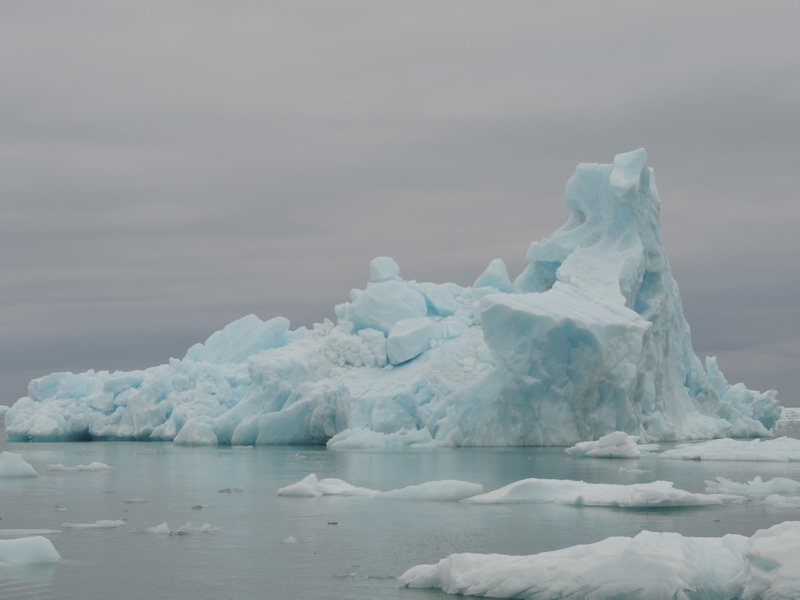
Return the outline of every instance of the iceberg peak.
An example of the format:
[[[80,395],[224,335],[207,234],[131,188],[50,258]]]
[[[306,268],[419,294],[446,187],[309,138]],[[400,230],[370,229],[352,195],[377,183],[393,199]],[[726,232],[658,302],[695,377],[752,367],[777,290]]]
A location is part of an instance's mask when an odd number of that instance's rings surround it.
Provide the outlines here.
[[[262,320],[250,314],[189,349],[184,359],[133,373],[53,374],[30,383],[28,397],[20,399],[6,414],[6,427],[10,440],[165,439],[180,443],[229,444],[324,443],[336,436],[353,444],[368,443],[378,434],[386,445],[404,447],[401,438],[430,439],[431,445],[571,445],[619,432],[648,441],[768,436],[781,411],[774,391],[760,393],[727,382],[712,358],[704,366],[692,350],[690,334],[660,235],[660,201],[644,149],[617,155],[612,164],[580,164],[566,186],[564,200],[571,213],[566,223],[547,239],[529,246],[526,269],[512,283],[502,259],[493,260],[471,287],[402,280],[397,262],[382,256],[370,262],[370,282],[336,307],[337,322],[291,331],[287,319]]]

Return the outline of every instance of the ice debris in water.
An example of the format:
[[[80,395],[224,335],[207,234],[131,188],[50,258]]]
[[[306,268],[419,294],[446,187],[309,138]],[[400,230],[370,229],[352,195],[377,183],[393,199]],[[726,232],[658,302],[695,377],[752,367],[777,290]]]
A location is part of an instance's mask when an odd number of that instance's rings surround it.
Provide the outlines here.
[[[368,284],[334,309],[338,319],[291,331],[289,322],[280,316],[264,322],[252,314],[235,321],[167,364],[132,372],[56,373],[31,381],[27,397],[18,400],[5,416],[9,439],[42,441],[98,439],[170,440],[184,445],[323,444],[333,439],[332,447],[422,446],[410,432],[420,432],[419,440],[459,446],[571,445],[620,431],[648,442],[729,437],[768,436],[782,413],[774,391],[760,393],[727,382],[712,357],[703,365],[694,352],[676,284],[660,237],[660,200],[644,149],[617,155],[612,165],[581,164],[567,183],[564,198],[571,215],[565,224],[548,238],[529,246],[526,269],[512,281],[502,260],[493,260],[471,286],[403,280],[398,264],[386,256],[372,260]],[[365,435],[366,431],[402,439],[396,441]]]
[[[595,543],[527,556],[468,554],[453,554],[432,565],[418,565],[406,571],[399,579],[402,585],[415,588],[437,588],[451,594],[526,599],[585,598],[608,600],[618,598],[740,598],[744,600],[794,598],[800,596],[800,581],[796,567],[800,558],[800,523],[788,522],[758,532],[750,538],[732,534],[717,538],[687,537],[675,533],[643,531],[634,537],[611,537]]]
[[[278,489],[278,496],[320,497],[326,495],[349,496],[362,496],[381,499],[412,500],[458,500],[479,494],[483,491],[482,485],[463,481],[449,480],[433,481],[388,491],[382,491],[354,486],[340,479],[333,478],[317,479],[316,475],[312,473],[297,483]]]
[[[46,465],[49,471],[104,471],[113,469],[113,467],[101,462],[94,461],[87,465],[65,466],[63,463]]]
[[[34,536],[0,541],[0,567],[33,565],[57,563],[61,557],[50,540],[42,536]]]
[[[712,460],[796,462],[800,461],[800,440],[792,438],[782,437],[776,439],[766,440],[748,440],[719,439],[684,445],[665,451],[659,454],[661,458],[691,460]]]
[[[604,436],[595,441],[580,442],[564,451],[574,456],[597,458],[639,458],[643,451],[648,452],[658,450],[658,444],[641,444],[641,436],[630,436],[621,431],[617,431]]]
[[[35,477],[39,475],[34,468],[19,454],[2,450],[0,453],[0,478],[23,477]]]
[[[121,520],[99,520],[93,523],[63,523],[61,527],[64,529],[100,529],[121,527],[127,524]]]

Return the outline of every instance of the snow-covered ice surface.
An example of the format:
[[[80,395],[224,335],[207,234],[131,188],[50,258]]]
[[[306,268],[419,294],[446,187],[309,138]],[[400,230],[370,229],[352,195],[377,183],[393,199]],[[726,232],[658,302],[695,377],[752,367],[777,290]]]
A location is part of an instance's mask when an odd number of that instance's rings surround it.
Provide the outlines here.
[[[0,567],[33,565],[54,563],[59,561],[61,557],[51,541],[44,536],[33,536],[7,540],[0,540]]]
[[[396,262],[381,256],[370,264],[371,281],[336,308],[337,320],[295,330],[280,316],[264,322],[252,314],[230,324],[170,363],[134,372],[55,373],[30,382],[28,396],[17,401],[5,415],[9,439],[40,441],[99,439],[170,440],[186,445],[323,444],[333,439],[333,447],[415,446],[413,431],[424,431],[418,439],[459,446],[573,445],[619,431],[651,441],[767,436],[782,413],[774,392],[758,393],[727,383],[712,357],[703,365],[693,351],[676,284],[659,235],[659,195],[643,149],[616,156],[612,165],[581,164],[567,184],[564,198],[572,216],[551,237],[528,248],[528,267],[512,282],[502,261],[494,259],[471,286],[403,280]],[[366,435],[365,431],[402,439],[396,442]]]
[[[659,533],[644,531],[634,537],[611,537],[593,544],[575,546],[528,556],[454,554],[433,565],[419,565],[408,570],[398,580],[407,587],[434,587],[451,594],[543,600],[570,598],[613,599],[708,599],[783,600],[800,597],[800,579],[797,575],[797,566],[800,562],[800,522],[786,522],[757,532],[750,538],[732,534],[717,538],[686,537],[675,533]]]
[[[781,477],[776,477],[765,482],[758,476],[752,480],[745,483],[740,483],[718,476],[715,481],[710,480],[706,481],[706,491],[710,493],[716,493],[731,494],[756,498],[765,498],[771,495],[800,496],[800,481]]]
[[[329,496],[363,496],[381,499],[410,500],[460,500],[481,494],[483,490],[483,485],[468,482],[451,480],[432,481],[393,490],[383,491],[354,486],[340,479],[333,478],[317,479],[316,474],[312,473],[299,482],[278,489],[278,495],[283,496],[312,497]]]
[[[0,452],[0,478],[21,477],[35,477],[39,475],[34,468],[24,459],[22,455],[16,453],[5,451]]]
[[[127,524],[121,520],[113,520],[105,519],[103,520],[99,520],[92,523],[63,523],[61,527],[64,529],[106,529],[122,527]]]
[[[680,446],[660,453],[660,457],[670,459],[697,460],[752,461],[765,461],[796,462],[800,461],[800,440],[787,437],[782,437],[768,440],[748,440],[718,439]]]

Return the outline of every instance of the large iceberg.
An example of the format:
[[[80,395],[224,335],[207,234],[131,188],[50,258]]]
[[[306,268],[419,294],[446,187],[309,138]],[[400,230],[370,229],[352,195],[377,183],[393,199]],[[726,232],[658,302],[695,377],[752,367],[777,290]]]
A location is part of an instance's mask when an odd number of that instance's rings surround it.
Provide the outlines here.
[[[781,413],[774,390],[761,394],[727,382],[711,357],[704,366],[692,350],[690,332],[659,233],[660,202],[644,149],[616,156],[613,165],[581,164],[566,186],[565,199],[572,216],[547,240],[530,245],[527,267],[512,284],[502,260],[493,260],[471,287],[402,280],[399,266],[389,257],[378,257],[370,265],[371,281],[336,308],[337,321],[291,330],[286,318],[264,321],[252,315],[236,321],[168,364],[132,372],[56,373],[30,382],[29,393],[7,412],[6,429],[11,440],[129,439],[170,440],[185,444],[322,444],[333,438],[367,446],[379,440],[381,445],[402,447],[417,432],[431,445],[570,445],[620,431],[648,442],[673,440],[768,436]]]

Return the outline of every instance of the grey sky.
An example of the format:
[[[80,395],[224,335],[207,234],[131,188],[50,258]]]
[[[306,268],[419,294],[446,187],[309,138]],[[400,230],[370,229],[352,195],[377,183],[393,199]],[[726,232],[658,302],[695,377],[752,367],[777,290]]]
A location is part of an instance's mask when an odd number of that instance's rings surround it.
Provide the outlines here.
[[[756,389],[777,388],[784,403],[799,405],[800,321],[795,314],[800,284],[800,43],[796,34],[800,5],[794,0],[763,2],[193,2],[7,1],[0,4],[0,405],[25,394],[28,379],[58,370],[129,369],[161,364],[245,313],[289,317],[295,327],[333,317],[333,307],[368,280],[370,258],[381,254],[395,257],[405,278],[470,285],[492,258],[503,257],[513,278],[522,270],[528,244],[554,231],[568,217],[560,195],[577,162],[610,162],[617,153],[645,146],[661,192],[663,234],[699,355],[716,354],[727,377]]]

